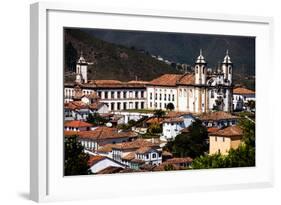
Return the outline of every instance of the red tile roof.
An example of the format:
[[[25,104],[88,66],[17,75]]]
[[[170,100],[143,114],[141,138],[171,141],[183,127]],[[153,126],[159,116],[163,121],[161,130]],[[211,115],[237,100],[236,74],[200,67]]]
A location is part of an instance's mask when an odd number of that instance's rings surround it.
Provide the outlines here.
[[[150,85],[171,86],[176,86],[177,84],[186,85],[190,85],[194,84],[194,75],[190,74],[165,74],[149,82]]]
[[[99,127],[93,130],[89,131],[80,131],[76,133],[79,137],[80,138],[93,139],[98,140],[109,139],[124,138],[133,137],[137,137],[137,134],[131,131],[125,132],[118,132],[117,128],[104,127],[103,125],[103,127]],[[70,133],[67,133],[70,131],[65,131],[65,135],[70,137]]]
[[[159,143],[153,143],[149,141],[147,141],[143,139],[138,139],[136,140],[135,140],[131,142],[127,142],[116,144],[111,148],[115,149],[119,149],[123,150],[130,149],[134,149],[136,150],[142,147],[159,147]]]
[[[207,129],[208,133],[214,133],[218,131],[219,129],[220,131],[220,128],[214,127],[210,127],[208,128]]]
[[[185,157],[183,158],[175,158],[169,159],[164,162],[164,164],[175,164],[186,163],[190,163],[194,160],[193,159],[189,157]]]
[[[182,118],[168,118],[164,120],[163,123],[177,123],[184,122],[184,119]]]
[[[72,127],[76,128],[85,127],[92,127],[93,125],[89,123],[81,121],[75,120],[71,121],[66,121],[64,125],[66,127]]]
[[[233,93],[236,94],[244,95],[251,94],[255,94],[255,91],[245,88],[241,87],[240,87],[233,89]]]
[[[105,156],[101,156],[97,155],[98,156],[90,156],[90,157],[88,161],[88,166],[92,166],[102,160],[106,159],[106,157]]]
[[[222,129],[216,132],[210,134],[210,136],[220,136],[229,137],[242,136],[243,134],[243,130],[238,126],[229,126],[229,127]]]
[[[202,120],[219,120],[234,119],[238,119],[239,117],[233,115],[227,112],[219,111],[215,112],[204,113],[198,117]]]

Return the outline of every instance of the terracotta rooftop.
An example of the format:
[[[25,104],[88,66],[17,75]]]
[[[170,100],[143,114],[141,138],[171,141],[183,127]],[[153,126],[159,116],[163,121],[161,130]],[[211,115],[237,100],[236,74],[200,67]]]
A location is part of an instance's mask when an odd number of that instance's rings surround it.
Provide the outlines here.
[[[134,87],[139,88],[145,88],[146,81],[135,81],[123,82],[116,80],[91,80],[87,83],[82,85],[82,87],[92,87],[101,88],[105,87],[114,88]]]
[[[112,148],[114,144],[106,144],[106,145],[99,147],[100,148],[96,151],[100,153],[105,153],[113,151],[112,150]]]
[[[102,160],[106,159],[106,157],[104,156],[100,156],[96,155],[98,156],[90,156],[89,160],[88,161],[88,166],[92,166]]]
[[[255,94],[255,91],[245,88],[241,87],[240,87],[233,89],[233,93],[236,94],[244,95],[251,94]]]
[[[152,142],[141,139],[136,139],[138,140],[135,140],[131,142],[125,142],[116,144],[111,148],[115,149],[119,149],[123,150],[130,149],[135,149],[135,150],[140,148],[143,147],[159,147],[159,143],[152,143]]]
[[[184,119],[182,118],[176,117],[174,118],[168,118],[164,120],[163,119],[163,123],[179,123],[184,121]]]
[[[103,106],[105,104],[101,102],[97,102],[97,101],[92,103],[92,104],[87,105],[87,104],[81,101],[71,101],[73,102],[65,103],[64,104],[64,108],[70,109],[72,110],[83,109],[87,109],[96,110]]]
[[[200,119],[203,120],[221,120],[232,119],[236,119],[240,117],[238,117],[233,115],[227,112],[219,111],[215,112],[205,113],[199,116]]]
[[[100,170],[102,171],[97,172],[97,174],[109,174],[118,173],[122,170],[124,169],[122,167],[108,166],[110,167],[105,167],[107,168]]]
[[[207,129],[208,133],[214,133],[220,130],[220,128],[214,127],[210,127],[208,128]]]
[[[64,125],[66,127],[72,127],[76,128],[85,127],[92,127],[93,125],[89,123],[81,121],[75,120],[71,121],[66,121]]]
[[[137,152],[135,153],[139,154],[143,154],[147,153],[151,150],[153,149],[150,147],[141,147],[135,151]]]
[[[123,138],[134,137],[138,137],[136,136],[138,135],[131,131],[125,132],[118,132],[117,128],[106,127],[104,125],[103,127],[99,127],[94,130],[88,131],[81,131],[76,134],[81,138],[94,139],[98,140],[105,139]]]
[[[123,160],[130,161],[134,159],[135,159],[135,152],[130,152],[130,153],[122,157]]]
[[[230,126],[228,127],[227,127],[216,132],[210,134],[210,136],[220,136],[229,137],[242,136],[243,134],[243,130],[238,126]]]
[[[162,122],[165,118],[152,117],[150,118],[147,120],[146,119],[146,123],[153,124],[157,124],[162,123]]]
[[[177,84],[186,85],[190,85],[194,84],[194,75],[190,74],[165,74],[149,82],[150,85],[154,85],[171,86],[176,86]]]
[[[164,162],[166,164],[177,164],[186,163],[190,163],[194,160],[193,159],[189,157],[185,157],[183,158],[175,158],[169,159]]]

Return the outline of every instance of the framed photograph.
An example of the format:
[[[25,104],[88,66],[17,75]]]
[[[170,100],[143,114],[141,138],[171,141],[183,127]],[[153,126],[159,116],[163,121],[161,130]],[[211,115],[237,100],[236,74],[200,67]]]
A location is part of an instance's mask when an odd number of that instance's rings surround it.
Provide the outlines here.
[[[273,75],[272,58],[272,18],[221,14],[112,8],[98,8],[94,5],[50,3],[37,3],[31,5],[31,33],[30,37],[31,51],[30,59],[31,67],[31,114],[30,159],[31,163],[30,180],[30,198],[35,201],[44,201],[101,198],[132,195],[144,195],[196,191],[259,187],[268,187],[273,185],[273,166],[272,153],[273,137],[270,133],[271,112],[266,109],[272,106],[267,90],[272,88],[269,79]]]

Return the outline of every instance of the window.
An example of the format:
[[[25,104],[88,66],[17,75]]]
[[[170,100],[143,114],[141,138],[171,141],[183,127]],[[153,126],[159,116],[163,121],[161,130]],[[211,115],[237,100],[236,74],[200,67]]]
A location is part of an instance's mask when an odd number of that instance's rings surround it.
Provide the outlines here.
[[[111,110],[114,110],[114,103],[111,103]]]
[[[152,102],[150,102],[150,106],[152,109]]]
[[[233,73],[232,72],[232,67],[229,67],[229,74]]]
[[[118,91],[117,94],[117,98],[120,99],[120,91]]]
[[[117,104],[117,110],[120,110],[121,104],[119,101]]]
[[[158,103],[155,103],[155,107],[156,109],[158,105],[156,104]]]
[[[100,92],[99,90],[98,95],[101,99],[102,95],[101,97],[101,91]]]
[[[111,98],[114,98],[114,92],[112,90],[111,94]]]
[[[138,98],[138,91],[135,91],[135,98]]]
[[[157,100],[158,96],[157,92],[155,95],[155,100]]]
[[[159,100],[162,100],[162,94],[160,92],[159,96]]]
[[[123,104],[123,109],[126,110],[127,108],[127,103],[125,101]]]
[[[172,101],[176,100],[175,99],[174,93],[172,96]]]
[[[135,102],[135,109],[139,109],[138,104],[138,102]]]
[[[171,99],[171,95],[169,93],[168,95],[168,101],[172,100]]]
[[[159,107],[161,110],[162,106],[162,103],[159,103]]]
[[[141,102],[141,109],[144,109],[144,102]]]
[[[211,98],[214,98],[214,92],[215,91],[211,90]]]
[[[144,91],[141,91],[141,98],[144,98]]]
[[[196,66],[195,68],[195,72],[197,75],[198,71],[198,66]]]
[[[108,92],[106,90],[104,93],[104,98],[107,99],[108,97]]]
[[[164,96],[164,101],[168,100],[166,99],[167,95],[165,93]]]
[[[146,159],[149,159],[149,154],[146,154]]]
[[[150,100],[152,100],[152,93],[150,93]]]
[[[184,97],[188,96],[187,95],[187,91],[188,90],[184,89]]]
[[[125,90],[123,93],[123,98],[127,99],[126,98],[127,92]]]
[[[222,138],[223,142],[225,142],[225,138],[223,136]]]
[[[156,158],[156,154],[154,152],[152,155],[152,158]]]

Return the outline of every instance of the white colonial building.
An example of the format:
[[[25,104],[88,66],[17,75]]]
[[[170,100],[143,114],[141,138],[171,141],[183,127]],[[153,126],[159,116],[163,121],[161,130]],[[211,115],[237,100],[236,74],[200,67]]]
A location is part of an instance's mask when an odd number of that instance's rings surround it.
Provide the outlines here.
[[[180,115],[173,116],[163,120],[162,124],[163,128],[162,135],[160,139],[164,141],[167,141],[174,140],[177,135],[180,134],[183,129],[189,127],[195,119],[191,114],[178,114]]]
[[[246,106],[249,101],[255,101],[255,91],[246,88],[240,87],[238,87],[233,90],[233,106],[235,111],[240,111],[246,109]]]
[[[220,110],[228,112],[232,111],[232,63],[227,52],[225,57],[221,66],[216,72],[209,69],[207,71],[207,64],[203,56],[201,51],[197,59],[195,65],[195,73],[186,73],[182,75],[176,74],[166,74],[149,82],[147,86],[147,94],[148,96],[147,101],[148,109],[165,109],[169,103],[173,103],[176,111],[184,111],[196,113],[208,112],[212,110]]]
[[[82,54],[77,62],[76,77],[75,83],[65,83],[64,93],[66,102],[72,101],[75,95],[75,87],[79,87],[82,91],[82,95],[88,95],[96,92],[99,97],[101,102],[105,103],[110,111],[115,111],[133,109],[165,109],[169,103],[173,104],[176,111],[184,111],[196,113],[208,112],[212,110],[219,110],[228,112],[232,111],[232,63],[227,52],[225,57],[220,67],[215,71],[208,69],[205,59],[200,50],[200,54],[196,60],[194,73],[176,74],[165,74],[149,82],[143,81],[135,81],[123,82],[116,80],[88,80],[87,75],[87,68],[90,63],[86,62]]]

